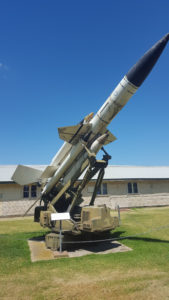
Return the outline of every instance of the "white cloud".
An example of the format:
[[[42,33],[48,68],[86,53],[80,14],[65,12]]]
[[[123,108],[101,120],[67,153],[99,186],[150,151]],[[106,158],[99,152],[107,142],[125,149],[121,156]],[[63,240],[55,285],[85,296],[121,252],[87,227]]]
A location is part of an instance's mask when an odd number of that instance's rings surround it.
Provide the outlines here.
[[[7,75],[8,69],[9,69],[7,65],[6,65],[1,62],[0,63],[0,78],[7,80],[5,79],[7,79]]]
[[[8,69],[8,67],[4,64],[1,62],[0,63],[0,69],[3,70],[7,71]]]

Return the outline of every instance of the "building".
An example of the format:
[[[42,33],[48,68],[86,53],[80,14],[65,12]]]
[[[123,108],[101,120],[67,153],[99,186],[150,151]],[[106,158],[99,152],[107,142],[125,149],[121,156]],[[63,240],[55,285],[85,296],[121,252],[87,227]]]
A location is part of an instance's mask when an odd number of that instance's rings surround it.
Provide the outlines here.
[[[114,208],[118,205],[121,207],[133,207],[154,206],[158,206],[169,205],[169,166],[108,166],[106,170],[103,182],[101,188],[99,192],[99,196],[96,200],[96,204],[101,204],[106,203],[109,207]],[[94,188],[94,182],[96,179],[96,175],[84,190],[84,196],[88,198],[90,197]]]
[[[36,200],[40,198],[41,189],[36,183],[31,185],[25,186],[21,186],[12,181],[11,178],[17,166],[18,165],[1,165],[0,168],[0,217],[18,215],[23,215],[27,210]],[[42,170],[46,167],[44,166],[39,166],[41,165],[35,166],[35,165],[31,167],[33,167]],[[33,208],[30,212],[30,214],[33,214]]]
[[[118,205],[121,207],[131,207],[154,206],[158,206],[169,205],[169,166],[160,167],[148,166],[108,166],[105,171],[105,176],[96,200],[96,204],[101,204],[106,203],[109,207],[114,208]],[[35,201],[38,206],[41,190],[40,186],[36,183],[29,185],[21,186],[12,181],[11,178],[17,166],[15,165],[0,165],[0,217],[15,215],[23,215],[29,207],[35,203]],[[83,194],[85,199],[85,203],[87,204],[93,192],[96,176],[95,176],[85,188]],[[34,165],[33,167],[42,170],[47,166],[44,165]],[[33,214],[34,208],[28,213]]]

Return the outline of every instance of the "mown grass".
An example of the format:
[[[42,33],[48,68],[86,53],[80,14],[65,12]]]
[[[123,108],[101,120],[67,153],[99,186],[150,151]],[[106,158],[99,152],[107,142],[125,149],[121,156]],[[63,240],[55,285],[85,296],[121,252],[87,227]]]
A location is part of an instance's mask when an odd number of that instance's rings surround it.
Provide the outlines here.
[[[146,209],[137,209],[121,212],[122,225],[112,234],[116,238],[126,237],[122,243],[132,248],[134,251],[103,255],[92,255],[76,258],[67,258],[31,263],[27,239],[33,237],[45,234],[45,232],[38,224],[34,223],[32,218],[9,219],[0,221],[0,299],[89,299],[134,299],[137,297],[139,299],[169,299],[169,208],[148,208]]]

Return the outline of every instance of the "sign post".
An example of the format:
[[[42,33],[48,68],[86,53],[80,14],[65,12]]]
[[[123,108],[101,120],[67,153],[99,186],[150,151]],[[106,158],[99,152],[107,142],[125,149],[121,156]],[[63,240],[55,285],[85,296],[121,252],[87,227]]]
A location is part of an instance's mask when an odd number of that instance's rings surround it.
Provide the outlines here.
[[[62,251],[62,220],[58,221],[60,222],[60,229],[59,238],[60,250],[60,254]]]
[[[70,220],[70,213],[68,212],[64,212],[66,213],[52,213],[51,216],[51,221],[58,221],[60,222],[59,231],[59,248],[61,254],[62,251],[62,221],[65,220]]]

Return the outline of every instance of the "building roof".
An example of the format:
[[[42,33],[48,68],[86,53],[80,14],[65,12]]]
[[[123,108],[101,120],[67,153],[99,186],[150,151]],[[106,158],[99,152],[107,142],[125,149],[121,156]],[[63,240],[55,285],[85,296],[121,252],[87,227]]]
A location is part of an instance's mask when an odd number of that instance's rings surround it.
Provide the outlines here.
[[[104,178],[106,180],[117,180],[146,179],[169,179],[169,166],[132,166],[120,165],[116,166],[112,165],[110,165],[106,168]],[[17,165],[0,165],[0,183],[6,182],[10,183],[14,182],[11,179],[11,178],[13,174],[16,169]],[[44,170],[46,166],[47,165],[29,165],[29,167],[36,168],[40,170]],[[96,179],[97,175],[92,178]],[[82,179],[83,175],[79,178]]]
[[[106,180],[119,180],[140,179],[169,179],[169,166],[134,166],[120,165],[116,166],[110,165],[106,168],[104,178]],[[92,178],[96,180],[97,175]]]
[[[5,182],[10,182],[8,183],[12,182],[11,183],[13,182],[11,178],[16,169],[17,165],[0,165],[0,183]],[[44,165],[29,165],[29,167],[36,168],[40,170],[44,170],[46,166]]]

